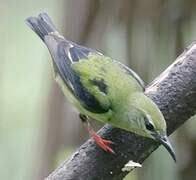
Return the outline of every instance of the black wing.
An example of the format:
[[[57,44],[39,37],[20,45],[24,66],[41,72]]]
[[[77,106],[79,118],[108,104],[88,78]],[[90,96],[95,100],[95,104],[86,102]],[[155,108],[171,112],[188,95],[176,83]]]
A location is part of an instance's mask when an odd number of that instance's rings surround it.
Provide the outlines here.
[[[54,69],[55,73],[58,73],[68,89],[81,103],[86,109],[92,112],[99,113],[103,113],[109,110],[103,107],[97,99],[90,93],[88,91],[82,84],[80,80],[80,76],[71,68],[71,64],[77,62],[81,59],[88,59],[89,53],[95,53],[101,55],[101,54],[94,50],[76,44],[63,38],[58,32],[55,27],[50,18],[46,13],[42,13],[37,17],[29,17],[26,21],[28,25],[44,42],[47,46],[50,52],[53,59]]]
[[[80,80],[80,76],[74,71],[73,70],[70,65],[75,62],[79,61],[81,59],[88,59],[89,52],[90,53],[95,53],[95,51],[84,47],[71,44],[69,48],[67,46],[67,42],[62,42],[58,44],[57,52],[57,56],[54,60],[54,65],[55,63],[58,72],[66,84],[68,81],[71,86],[73,93],[80,101],[83,106],[88,110],[95,113],[104,113],[108,111],[108,108],[103,107],[97,99],[90,93],[88,91],[83,85]]]

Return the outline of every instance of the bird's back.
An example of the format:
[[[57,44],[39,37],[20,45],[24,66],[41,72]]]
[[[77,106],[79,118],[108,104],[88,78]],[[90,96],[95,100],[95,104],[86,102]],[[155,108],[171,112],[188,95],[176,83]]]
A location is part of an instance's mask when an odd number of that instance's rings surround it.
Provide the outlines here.
[[[72,67],[77,74],[79,74],[80,79],[82,83],[90,93],[92,93],[96,95],[100,94],[107,97],[110,101],[116,101],[120,100],[125,99],[133,92],[138,91],[143,91],[143,87],[140,81],[132,74],[133,72],[125,66],[118,62],[108,57],[102,55],[98,55],[92,54],[93,55],[89,55],[88,59],[83,59],[78,62],[73,64]]]
[[[52,56],[54,68],[56,79],[59,84],[63,90],[64,94],[69,96],[74,103],[79,102],[81,106],[88,111],[100,114],[105,113],[111,108],[112,104],[125,99],[135,91],[143,91],[144,87],[142,81],[136,73],[127,67],[120,63],[110,58],[103,55],[95,50],[85,47],[76,44],[72,42],[67,40],[59,34],[54,25],[49,17],[46,13],[42,13],[37,17],[31,17],[26,20],[28,24],[39,36],[44,42],[47,46]]]

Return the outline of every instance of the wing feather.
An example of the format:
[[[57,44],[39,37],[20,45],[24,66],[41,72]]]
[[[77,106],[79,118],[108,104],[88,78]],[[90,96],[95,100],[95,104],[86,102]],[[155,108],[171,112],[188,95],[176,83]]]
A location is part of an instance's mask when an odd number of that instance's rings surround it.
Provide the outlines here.
[[[68,88],[74,95],[79,101],[84,108],[92,112],[97,113],[104,113],[108,111],[108,108],[102,105],[100,101],[91,93],[87,90],[87,89],[82,83],[79,74],[73,70],[71,65],[78,62],[82,59],[88,59],[89,54],[92,53],[96,53],[96,51],[77,45],[74,43],[67,41],[62,41],[62,40],[57,43],[57,47],[55,49],[54,46],[55,42],[51,47],[54,49],[49,48],[51,53],[53,57],[53,62],[56,69],[55,71],[58,73],[65,83]],[[46,41],[47,45],[50,46],[51,42],[52,41]],[[55,38],[55,40],[59,40],[57,39]]]
[[[90,54],[102,55],[102,54],[92,49],[81,46],[67,40],[59,34],[51,20],[49,16],[45,13],[41,13],[38,17],[30,17],[26,20],[31,29],[42,39],[47,46],[50,52],[53,59],[54,70],[56,74],[60,76],[64,84],[68,89],[83,106],[88,110],[92,112],[101,113],[108,111],[109,106],[103,106],[102,102],[94,94],[89,92],[87,87],[83,83],[82,85],[80,74],[76,72],[72,69],[72,64],[77,63],[82,59],[89,59]],[[129,69],[125,66],[121,64],[122,67],[132,76],[136,79],[139,84],[143,87],[142,80],[133,71]],[[106,91],[105,85],[102,80],[93,80],[91,83],[95,85],[104,92]]]

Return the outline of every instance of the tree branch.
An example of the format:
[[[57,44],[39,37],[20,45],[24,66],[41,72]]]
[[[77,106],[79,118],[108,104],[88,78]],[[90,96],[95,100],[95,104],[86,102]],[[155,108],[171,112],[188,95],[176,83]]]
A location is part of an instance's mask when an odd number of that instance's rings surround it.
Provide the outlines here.
[[[141,163],[160,145],[152,140],[138,136],[132,133],[113,127],[109,125],[105,125],[99,132],[101,136],[114,142],[113,148],[117,155],[110,154],[105,152],[95,145],[93,141],[89,140],[80,147],[78,151],[74,153],[70,159],[66,161],[46,178],[48,180],[99,180],[121,179],[128,173],[121,170],[126,163],[130,160]],[[187,120],[196,113],[196,43],[194,43],[188,47],[182,55],[157,78],[147,87],[145,92],[160,108],[167,122],[169,135],[173,132]]]

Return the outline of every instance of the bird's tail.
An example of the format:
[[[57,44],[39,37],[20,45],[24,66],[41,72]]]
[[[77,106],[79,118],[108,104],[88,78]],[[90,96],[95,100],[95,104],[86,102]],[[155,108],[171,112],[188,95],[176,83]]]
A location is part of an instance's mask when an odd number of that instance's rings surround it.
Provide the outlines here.
[[[69,57],[68,52],[69,54],[69,50],[72,46],[72,43],[59,34],[57,30],[49,16],[45,13],[41,13],[36,17],[30,17],[26,19],[26,22],[29,27],[41,38],[46,45],[49,50],[52,57],[53,64],[55,76],[61,75],[60,76],[62,80],[63,80],[70,92],[73,92],[72,85],[74,77],[73,72],[70,66],[72,63],[72,59]],[[60,86],[62,86],[61,83]]]
[[[26,19],[26,22],[29,27],[44,41],[44,37],[47,35],[48,35],[53,32],[57,32],[57,30],[49,16],[45,13],[40,13],[38,17],[30,17]]]

